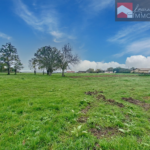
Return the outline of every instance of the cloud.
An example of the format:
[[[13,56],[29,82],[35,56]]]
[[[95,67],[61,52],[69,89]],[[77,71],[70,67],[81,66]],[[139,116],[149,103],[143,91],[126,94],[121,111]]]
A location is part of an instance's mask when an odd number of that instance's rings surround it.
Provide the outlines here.
[[[57,43],[58,43],[58,39],[63,39],[61,38],[69,39],[73,39],[74,36],[70,35],[69,35],[66,33],[61,32],[59,29],[59,20],[58,22],[59,17],[57,12],[51,7],[49,6],[48,8],[41,6],[42,10],[41,8],[38,12],[38,15],[30,11],[28,7],[21,1],[23,0],[14,0],[14,1],[16,8],[16,14],[29,25],[36,30],[52,35],[54,37],[53,41]],[[63,40],[59,40],[60,42]]]
[[[57,31],[53,31],[49,33],[52,33],[50,34],[57,38],[61,38],[63,35],[64,34]]]
[[[104,9],[106,9],[104,8],[111,6],[109,5],[115,1],[113,0],[91,0],[93,1],[90,0],[90,4],[88,6],[89,10],[94,10],[92,11],[98,12]]]
[[[150,28],[150,24],[146,22],[147,23],[142,23],[142,24],[140,23],[133,25],[122,28],[121,30],[116,33],[116,35],[108,39],[109,42],[124,43],[129,42],[139,37],[140,38],[146,35],[142,34],[146,31],[148,31]]]
[[[141,53],[139,54],[149,55],[150,53],[150,37],[149,39],[145,39],[138,41],[136,41],[132,43],[128,46],[126,48],[123,52],[116,54],[113,56],[120,57],[124,55],[129,53],[132,54],[137,54]]]
[[[57,39],[53,39],[54,42],[57,43],[61,43],[63,41],[58,41]]]
[[[51,9],[47,11],[47,10],[42,11],[42,13],[37,16],[39,17],[36,17],[34,13],[30,11],[29,10],[25,4],[20,0],[15,0],[16,8],[16,12],[19,16],[20,17],[29,25],[33,27],[35,29],[40,31],[44,31],[46,27],[47,30],[53,30],[57,25],[57,20],[55,16],[55,12]]]
[[[11,37],[1,32],[0,33],[0,37],[5,39],[10,40],[11,38]]]
[[[94,14],[94,15],[107,8],[108,7],[112,6],[110,5],[114,3],[114,0],[86,0],[88,1],[82,0],[76,0],[79,4],[80,8],[85,11],[85,12],[89,14],[90,12],[90,14]]]
[[[150,68],[150,56],[146,57],[142,55],[136,55],[128,57],[127,58],[124,64],[121,64],[117,62],[111,61],[113,62],[98,62],[85,60],[81,60],[81,62],[77,65],[71,66],[71,70],[76,71],[85,71],[90,68],[93,68],[94,70],[99,69],[105,70],[110,67],[117,68],[115,67],[130,68],[134,67],[137,68]]]
[[[127,57],[126,62],[126,66],[130,67],[131,69],[131,67],[140,68],[150,68],[150,56],[146,57],[142,55],[134,55],[136,56]]]
[[[120,64],[116,62],[112,61],[113,62],[104,63],[106,62],[99,62],[84,60],[83,60],[77,65],[71,66],[71,70],[78,71],[85,71],[90,68],[92,68],[96,70],[96,69],[100,69],[105,70],[110,67],[114,67],[112,68],[119,67],[126,67],[125,64]]]

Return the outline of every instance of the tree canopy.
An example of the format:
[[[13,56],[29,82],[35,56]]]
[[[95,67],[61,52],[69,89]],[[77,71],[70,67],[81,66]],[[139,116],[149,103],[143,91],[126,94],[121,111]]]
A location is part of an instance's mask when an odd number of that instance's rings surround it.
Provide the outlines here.
[[[43,68],[42,69],[46,68],[45,69],[47,70],[47,74],[50,75],[52,74],[55,69],[56,71],[59,67],[59,62],[58,62],[60,55],[60,51],[58,51],[56,47],[46,46],[44,47],[43,47],[37,50],[38,51],[34,54],[34,58],[32,58],[29,62],[29,64],[30,68],[34,68],[34,70],[39,69]]]
[[[10,75],[10,69],[18,60],[19,62],[19,57],[17,53],[17,49],[13,46],[12,47],[11,43],[6,43],[6,45],[2,45],[2,48],[0,48],[0,62],[4,64],[6,64],[8,72],[8,75]]]
[[[62,70],[62,76],[64,76],[64,70],[66,70],[69,65],[73,65],[79,63],[79,60],[78,55],[73,55],[71,46],[69,45],[71,44],[65,44],[62,49],[61,54],[59,58],[59,63],[60,65],[59,66]]]

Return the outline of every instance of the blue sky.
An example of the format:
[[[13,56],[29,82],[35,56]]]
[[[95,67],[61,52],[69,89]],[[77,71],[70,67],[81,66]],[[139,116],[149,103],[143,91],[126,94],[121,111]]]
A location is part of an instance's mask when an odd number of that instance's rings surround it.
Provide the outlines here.
[[[0,16],[1,20],[0,25],[0,45],[10,42],[17,48],[18,52],[26,70],[28,70],[28,60],[33,57],[34,53],[39,48],[46,45],[55,46],[60,50],[65,43],[70,43],[73,48],[74,52],[80,56],[82,63],[79,68],[75,67],[76,70],[92,67],[96,68],[100,67],[104,69],[111,66],[114,67],[118,66],[133,67],[131,66],[140,67],[150,67],[150,56],[149,58],[150,52],[150,22],[115,22],[115,1],[113,0],[51,0],[0,0]]]

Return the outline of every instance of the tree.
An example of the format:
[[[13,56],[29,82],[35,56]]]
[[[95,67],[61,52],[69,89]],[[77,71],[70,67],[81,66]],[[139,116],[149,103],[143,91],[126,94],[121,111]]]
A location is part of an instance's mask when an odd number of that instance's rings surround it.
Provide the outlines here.
[[[16,62],[19,58],[17,54],[17,50],[13,45],[12,47],[11,43],[6,43],[6,45],[2,45],[2,48],[0,50],[0,61],[6,64],[7,65],[8,75],[10,75],[10,68],[15,62],[15,60]]]
[[[64,71],[68,68],[66,67],[69,67],[69,65],[73,65],[79,63],[79,59],[77,55],[73,55],[72,53],[72,49],[70,45],[71,44],[65,44],[62,49],[61,54],[60,58],[59,56],[59,61],[60,67],[62,70],[62,77],[66,76],[64,75]]]
[[[135,73],[136,68],[132,67],[130,70],[133,72],[131,73]]]
[[[1,62],[0,63],[0,71],[2,72],[6,70],[6,64],[5,64]]]
[[[35,59],[33,57],[30,61],[29,59],[29,66],[30,70],[34,69],[34,73],[36,76],[37,63]]]
[[[111,67],[106,70],[108,71],[113,71],[113,67]]]
[[[15,75],[18,73],[16,72],[20,70],[23,69],[23,65],[19,59],[18,61],[16,61],[14,65]]]
[[[36,67],[38,67],[38,69],[42,69],[40,68],[44,69],[44,67],[47,71],[47,74],[51,76],[51,75],[53,72],[53,71],[58,69],[59,68],[59,64],[58,62],[60,55],[60,51],[57,50],[57,48],[49,46],[44,46],[46,47],[43,47],[37,50],[38,51],[34,54],[34,58],[32,58],[29,62],[29,66],[30,66],[36,70]]]
[[[94,73],[94,69],[90,68],[87,70],[87,72],[92,73]]]
[[[118,67],[116,68],[114,68],[113,71],[117,73],[130,73],[132,71],[129,69]]]
[[[98,69],[94,72],[97,73],[102,73],[104,71],[100,69]]]

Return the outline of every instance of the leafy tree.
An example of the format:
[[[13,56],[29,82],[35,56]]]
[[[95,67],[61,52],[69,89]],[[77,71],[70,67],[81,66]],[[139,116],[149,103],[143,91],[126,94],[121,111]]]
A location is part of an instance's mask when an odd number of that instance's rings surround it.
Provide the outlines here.
[[[8,75],[10,75],[10,67],[16,62],[14,61],[18,61],[19,58],[17,54],[17,50],[13,45],[12,47],[11,43],[6,43],[6,45],[2,45],[2,48],[0,50],[0,62],[2,62],[6,64],[7,65]]]
[[[97,73],[102,73],[104,71],[100,69],[98,69],[94,72]]]
[[[134,73],[135,73],[136,68],[132,67],[130,70]]]
[[[94,73],[94,69],[90,68],[87,70],[87,72],[92,73]]]
[[[66,76],[64,75],[64,71],[68,68],[66,67],[69,67],[69,65],[73,65],[79,63],[79,59],[77,55],[73,55],[72,53],[72,49],[70,45],[71,44],[65,44],[62,49],[61,54],[60,58],[59,56],[59,61],[60,67],[62,70],[62,77]]]
[[[5,64],[1,62],[0,63],[0,70],[1,72],[6,71],[6,64]]]
[[[130,73],[132,71],[129,69],[119,67],[115,68],[112,70],[117,72],[115,73]]]
[[[29,66],[30,70],[34,69],[34,73],[36,76],[37,64],[37,63],[35,59],[33,57],[30,61],[29,59]]]
[[[23,69],[23,65],[20,60],[19,60],[15,62],[14,67],[15,75],[17,74],[17,70],[18,71],[22,69]]]
[[[38,69],[42,69],[40,68],[44,69],[44,67],[47,71],[47,74],[51,76],[51,75],[53,72],[53,71],[58,69],[59,68],[59,64],[58,62],[60,55],[60,51],[57,50],[57,48],[49,46],[44,46],[46,47],[43,47],[37,50],[38,51],[34,54],[34,58],[32,58],[29,62],[29,67],[30,65],[32,69],[33,67],[35,71],[38,66]]]
[[[113,71],[113,67],[111,67],[106,70],[108,71]]]

